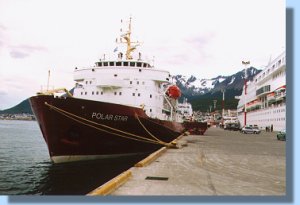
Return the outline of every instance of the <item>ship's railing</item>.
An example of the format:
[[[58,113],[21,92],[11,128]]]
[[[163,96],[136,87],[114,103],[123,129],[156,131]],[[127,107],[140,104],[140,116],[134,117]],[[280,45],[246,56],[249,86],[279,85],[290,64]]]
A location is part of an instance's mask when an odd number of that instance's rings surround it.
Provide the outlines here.
[[[50,95],[61,94],[65,94],[69,97],[73,97],[73,95],[65,88],[59,88],[50,90],[48,89],[43,91],[43,90],[37,93],[37,95]]]

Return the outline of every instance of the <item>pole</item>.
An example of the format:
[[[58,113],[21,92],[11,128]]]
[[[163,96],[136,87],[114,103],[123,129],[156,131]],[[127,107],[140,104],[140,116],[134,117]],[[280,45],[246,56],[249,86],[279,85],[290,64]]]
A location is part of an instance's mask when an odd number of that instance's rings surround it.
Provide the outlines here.
[[[222,90],[223,95],[222,102],[222,117],[224,117],[224,113],[225,101],[225,90]]]
[[[48,70],[48,74],[47,87],[47,91],[49,91],[49,86],[50,74],[50,70]]]
[[[247,67],[250,63],[250,61],[242,61],[242,63],[245,67],[245,71],[244,84],[244,126],[246,126],[247,122],[247,113],[246,109],[247,107],[246,108],[247,101],[246,103],[247,88]]]

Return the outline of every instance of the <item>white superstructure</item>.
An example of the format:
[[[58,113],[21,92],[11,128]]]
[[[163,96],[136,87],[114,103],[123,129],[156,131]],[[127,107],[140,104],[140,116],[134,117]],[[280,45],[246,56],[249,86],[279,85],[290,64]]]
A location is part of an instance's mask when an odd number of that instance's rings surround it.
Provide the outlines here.
[[[271,127],[276,131],[280,130],[285,129],[286,125],[286,55],[285,51],[273,60],[269,62],[265,69],[255,76],[252,81],[248,82],[246,88],[247,92],[245,96],[245,85],[242,95],[238,97],[240,98],[237,109],[238,113],[238,118],[242,127],[245,123],[245,116],[244,109],[246,106],[246,125],[258,125],[260,128]]]
[[[189,103],[188,103],[186,98],[185,97],[183,103],[179,103],[178,106],[178,112],[183,115],[183,119],[186,120],[190,121],[191,120],[195,120],[191,118],[193,118],[193,112],[192,105]]]
[[[171,76],[168,71],[157,69],[147,61],[142,60],[140,52],[137,59],[133,59],[131,54],[137,47],[136,42],[131,42],[130,38],[131,32],[131,19],[129,23],[129,28],[126,33],[121,35],[120,42],[126,44],[124,55],[121,51],[117,53],[116,59],[112,60],[106,59],[104,58],[95,63],[95,66],[86,68],[75,68],[74,77],[76,84],[74,91],[73,97],[91,100],[124,105],[142,108],[149,117],[156,118],[163,120],[182,121],[182,116],[176,112],[177,108],[177,98],[168,96],[167,91],[171,84]]]

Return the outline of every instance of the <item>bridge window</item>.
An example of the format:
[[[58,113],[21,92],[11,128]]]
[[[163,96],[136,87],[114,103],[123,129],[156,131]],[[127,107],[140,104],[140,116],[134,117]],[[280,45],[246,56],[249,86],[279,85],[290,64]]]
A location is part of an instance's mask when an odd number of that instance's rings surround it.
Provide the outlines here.
[[[114,62],[109,62],[110,67],[111,66],[114,66]]]
[[[108,62],[104,62],[103,65],[104,66],[108,66]]]
[[[132,96],[135,96],[135,93],[132,93]]]
[[[102,66],[102,62],[98,62],[97,64],[100,68]]]
[[[137,67],[141,67],[142,65],[142,63],[141,62],[137,62]]]
[[[121,66],[121,62],[116,62],[116,66]]]
[[[145,63],[143,63],[143,67],[147,67],[147,64]]]
[[[135,62],[130,62],[130,66],[133,67],[135,67]]]
[[[123,62],[124,67],[125,66],[128,66],[128,62]]]
[[[119,92],[119,95],[122,95],[122,92]]]
[[[99,95],[99,91],[98,92],[97,90],[96,95]]]

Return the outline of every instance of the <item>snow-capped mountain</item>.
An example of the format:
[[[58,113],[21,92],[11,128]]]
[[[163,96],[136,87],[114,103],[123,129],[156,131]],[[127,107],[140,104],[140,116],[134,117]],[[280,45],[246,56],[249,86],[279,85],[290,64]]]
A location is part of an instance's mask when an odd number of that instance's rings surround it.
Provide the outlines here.
[[[229,89],[238,90],[242,90],[244,82],[245,75],[244,70],[242,70],[230,76],[224,76],[220,75],[214,78],[210,79],[198,79],[194,76],[193,75],[189,77],[181,75],[178,75],[174,76],[175,81],[177,85],[181,90],[184,96],[193,96],[202,95],[208,93],[214,93],[226,88],[226,90],[231,90]],[[253,67],[251,67],[247,69],[247,76],[248,80],[252,80],[254,76],[260,72],[262,70],[259,70]]]

